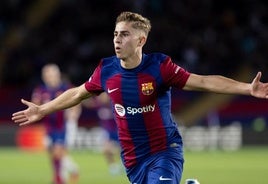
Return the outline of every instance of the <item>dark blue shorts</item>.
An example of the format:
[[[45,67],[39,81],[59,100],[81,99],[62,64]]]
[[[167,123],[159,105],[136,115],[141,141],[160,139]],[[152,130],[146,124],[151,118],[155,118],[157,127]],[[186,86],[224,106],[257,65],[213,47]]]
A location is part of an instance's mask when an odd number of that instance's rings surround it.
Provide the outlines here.
[[[50,140],[51,145],[59,144],[64,145],[66,144],[66,132],[64,131],[52,131],[54,132],[50,132],[49,131],[48,136]]]
[[[139,163],[132,168],[128,169],[127,170],[127,174],[129,179],[132,184],[179,184],[182,176],[184,159],[183,158],[183,154],[180,148],[169,148],[168,150],[155,154],[149,157],[145,160]]]
[[[109,139],[116,142],[119,142],[118,136],[117,132],[108,132],[109,135]]]

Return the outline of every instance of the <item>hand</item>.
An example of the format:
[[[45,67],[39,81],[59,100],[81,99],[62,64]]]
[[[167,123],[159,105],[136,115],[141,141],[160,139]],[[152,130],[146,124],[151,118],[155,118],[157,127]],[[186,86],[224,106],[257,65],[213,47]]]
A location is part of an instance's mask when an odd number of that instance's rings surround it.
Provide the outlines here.
[[[40,106],[37,105],[31,102],[27,101],[23,99],[22,98],[21,102],[26,105],[28,106],[28,108],[24,110],[20,111],[17,112],[12,114],[12,119],[15,123],[19,123],[20,126],[36,122],[44,117],[44,114],[43,116],[41,112],[40,114]]]
[[[261,76],[262,75],[261,72],[258,72],[256,76],[252,82],[251,85],[251,95],[255,97],[261,98],[265,98],[268,99],[268,83],[264,83],[260,82]]]

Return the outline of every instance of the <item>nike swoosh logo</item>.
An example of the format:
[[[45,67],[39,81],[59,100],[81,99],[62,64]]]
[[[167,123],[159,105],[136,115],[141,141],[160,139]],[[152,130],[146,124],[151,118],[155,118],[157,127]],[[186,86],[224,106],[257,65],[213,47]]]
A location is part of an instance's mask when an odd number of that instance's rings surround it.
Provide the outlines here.
[[[120,88],[109,89],[108,87],[108,93],[111,93],[119,89]]]
[[[162,176],[160,176],[159,179],[161,181],[172,180],[172,178],[165,178]]]

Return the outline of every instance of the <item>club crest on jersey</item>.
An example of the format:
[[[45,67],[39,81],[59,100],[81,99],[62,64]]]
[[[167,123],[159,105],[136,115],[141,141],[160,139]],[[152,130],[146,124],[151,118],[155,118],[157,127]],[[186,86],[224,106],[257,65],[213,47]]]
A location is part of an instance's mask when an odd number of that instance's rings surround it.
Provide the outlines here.
[[[142,86],[141,90],[144,95],[151,95],[152,94],[154,90],[153,83],[151,82],[147,82],[149,83],[144,83],[140,85]]]

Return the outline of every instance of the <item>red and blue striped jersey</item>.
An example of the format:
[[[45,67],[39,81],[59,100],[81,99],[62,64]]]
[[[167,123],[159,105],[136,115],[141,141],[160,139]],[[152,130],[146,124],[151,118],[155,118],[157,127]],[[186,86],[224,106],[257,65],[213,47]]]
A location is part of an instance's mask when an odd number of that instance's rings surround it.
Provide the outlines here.
[[[51,88],[43,84],[38,86],[33,90],[32,97],[32,101],[38,104],[42,104],[46,103],[55,98],[71,87],[73,86],[63,83],[61,85],[56,88]],[[65,131],[66,126],[64,111],[62,110],[63,111],[59,111],[46,116],[42,121],[44,124],[47,130],[47,132],[54,132]]]
[[[167,149],[171,145],[177,144],[182,146],[182,139],[176,124],[172,118],[171,111],[171,87],[175,87],[181,89],[185,84],[190,74],[184,69],[172,62],[170,57],[160,53],[154,53],[152,54],[143,54],[142,61],[136,68],[130,69],[124,69],[120,64],[120,60],[115,56],[103,59],[95,70],[93,74],[85,84],[85,87],[89,92],[98,94],[104,91],[106,91],[110,97],[113,111],[118,128],[118,135],[122,150],[121,154],[125,167],[129,168],[145,158],[153,154]]]

